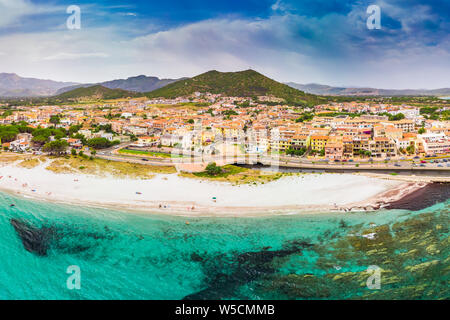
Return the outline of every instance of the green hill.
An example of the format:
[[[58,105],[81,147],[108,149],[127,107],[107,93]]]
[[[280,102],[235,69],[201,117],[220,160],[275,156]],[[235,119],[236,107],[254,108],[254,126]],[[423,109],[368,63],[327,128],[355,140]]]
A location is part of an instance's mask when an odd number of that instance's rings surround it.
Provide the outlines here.
[[[222,94],[228,96],[245,97],[272,96],[284,99],[287,103],[305,106],[309,106],[326,102],[326,98],[304,93],[304,92],[290,87],[286,85],[273,80],[253,70],[247,70],[245,71],[224,73],[216,71],[210,71],[192,78],[178,81],[159,89],[145,94],[147,97],[152,98],[162,97],[167,98],[173,98],[190,95],[196,92],[218,94]]]
[[[85,87],[75,89],[61,94],[51,98],[55,99],[59,99],[65,101],[99,100],[106,99],[117,99],[122,98],[133,97],[138,94],[120,89],[110,89],[100,85],[94,85],[94,86],[83,88]]]

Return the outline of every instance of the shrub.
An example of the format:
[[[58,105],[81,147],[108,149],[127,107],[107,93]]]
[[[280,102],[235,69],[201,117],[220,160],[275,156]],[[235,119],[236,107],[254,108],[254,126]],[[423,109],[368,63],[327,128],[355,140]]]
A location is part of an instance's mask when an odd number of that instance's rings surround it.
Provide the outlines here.
[[[214,162],[210,163],[209,163],[206,168],[205,171],[208,175],[214,176],[219,174],[223,172],[221,168]]]

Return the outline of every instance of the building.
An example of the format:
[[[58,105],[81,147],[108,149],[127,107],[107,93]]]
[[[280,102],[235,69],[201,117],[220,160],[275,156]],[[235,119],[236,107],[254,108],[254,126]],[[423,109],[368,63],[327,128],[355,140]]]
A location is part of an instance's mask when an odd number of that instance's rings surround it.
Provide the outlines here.
[[[332,161],[337,160],[342,160],[343,156],[344,149],[343,142],[340,141],[332,142],[331,141],[326,144],[325,149],[325,157]]]
[[[312,150],[320,151],[324,149],[329,139],[329,136],[316,135],[312,135],[310,138],[310,141],[309,146],[311,149]]]
[[[402,120],[389,122],[388,124],[392,124],[395,127],[402,130],[404,132],[409,132],[414,131],[414,121],[406,119],[404,119]]]
[[[449,153],[450,151],[450,138],[443,133],[439,134],[428,133],[426,134],[418,135],[418,139],[423,147],[424,152],[428,155],[433,155]]]
[[[374,140],[369,141],[369,150],[371,153],[373,158],[374,157],[379,158],[383,158],[392,157],[396,155],[396,146],[394,142],[389,138],[385,137],[375,137]]]
[[[296,150],[305,149],[308,147],[309,141],[309,136],[305,134],[301,134],[299,135],[294,135],[290,141],[291,147],[292,149]]]

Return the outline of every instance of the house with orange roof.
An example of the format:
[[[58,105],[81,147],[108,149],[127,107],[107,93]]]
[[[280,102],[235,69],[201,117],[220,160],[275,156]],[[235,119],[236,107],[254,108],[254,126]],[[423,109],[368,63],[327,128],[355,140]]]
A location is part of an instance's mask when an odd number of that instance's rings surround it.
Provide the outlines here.
[[[343,156],[344,148],[342,140],[341,141],[337,141],[329,140],[325,147],[325,156],[332,161],[337,160],[342,160]]]
[[[373,140],[369,141],[369,149],[372,154],[373,157],[381,158],[384,157],[392,157],[396,155],[396,146],[394,142],[391,138],[385,137],[375,137]]]
[[[153,147],[158,145],[160,141],[160,138],[156,136],[143,136],[139,137],[135,144],[136,146],[143,147]]]
[[[309,135],[305,134],[297,134],[293,136],[290,141],[291,143],[291,148],[293,148],[295,150],[299,150],[305,148],[307,148],[309,144],[309,139],[310,139]]]
[[[329,139],[329,136],[323,135],[312,135],[309,140],[309,146],[312,150],[316,150],[319,151],[324,149]]]

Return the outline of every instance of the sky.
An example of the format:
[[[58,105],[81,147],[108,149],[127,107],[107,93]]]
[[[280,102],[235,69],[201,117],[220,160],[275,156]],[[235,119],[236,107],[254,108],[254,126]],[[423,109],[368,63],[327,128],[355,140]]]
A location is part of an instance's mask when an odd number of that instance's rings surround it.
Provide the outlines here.
[[[88,83],[98,82],[144,74],[164,78],[190,77],[210,70],[229,71],[253,69],[280,82],[317,83],[335,86],[348,86],[402,89],[437,88],[450,87],[450,0],[213,0],[140,0],[130,1],[108,0],[89,1],[81,0],[0,0],[0,72],[10,72],[26,77]],[[380,29],[369,29],[366,24],[370,16],[366,11],[371,4],[380,7]],[[80,8],[80,29],[67,28],[67,19],[72,15],[65,10],[73,4]]]

